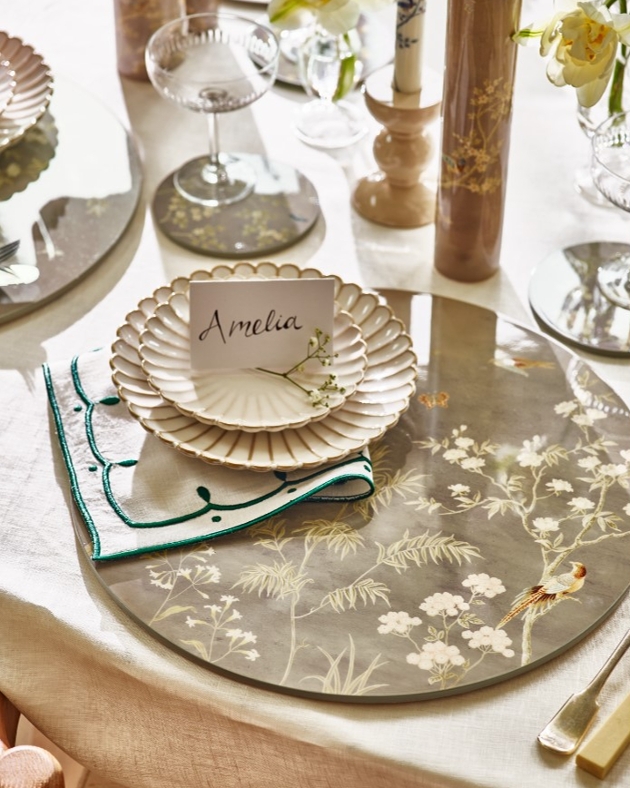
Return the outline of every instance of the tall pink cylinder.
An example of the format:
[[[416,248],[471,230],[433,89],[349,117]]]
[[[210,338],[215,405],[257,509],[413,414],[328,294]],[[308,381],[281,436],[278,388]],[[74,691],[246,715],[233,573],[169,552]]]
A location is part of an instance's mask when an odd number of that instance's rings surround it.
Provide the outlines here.
[[[519,24],[521,0],[448,0],[446,63],[444,79],[441,164],[437,198],[435,254],[434,263],[436,269],[449,278],[467,282],[481,281],[493,275],[499,267],[508,163],[517,44],[511,39]]]

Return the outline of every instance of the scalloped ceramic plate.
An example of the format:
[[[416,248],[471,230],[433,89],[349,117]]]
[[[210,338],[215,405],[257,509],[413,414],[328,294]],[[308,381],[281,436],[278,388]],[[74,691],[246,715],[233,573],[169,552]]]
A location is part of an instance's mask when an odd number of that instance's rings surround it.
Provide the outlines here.
[[[142,367],[152,387],[182,413],[207,424],[215,424],[228,430],[239,429],[251,432],[265,430],[272,431],[299,427],[309,422],[320,420],[343,405],[346,399],[353,394],[364,376],[367,364],[366,345],[350,314],[339,309],[334,319],[333,344],[336,358],[330,366],[325,367],[315,360],[310,361],[302,372],[296,372],[292,377],[294,383],[279,375],[252,369],[233,369],[203,372],[191,372],[191,356],[189,332],[190,310],[188,294],[174,293],[166,303],[159,304],[140,335],[139,353]],[[307,391],[322,387],[332,372],[337,376],[338,391],[328,390],[318,404],[310,401]]]
[[[411,339],[388,305],[376,294],[364,291],[358,285],[345,283],[335,275],[335,299],[339,307],[350,314],[360,329],[367,346],[367,365],[364,377],[353,395],[337,410],[319,421],[294,429],[253,433],[204,424],[181,413],[152,388],[142,367],[139,354],[140,334],[160,303],[166,302],[173,292],[187,293],[190,279],[249,277],[315,278],[324,275],[315,269],[302,269],[290,264],[285,265],[241,263],[233,266],[221,265],[211,271],[197,271],[189,278],[180,277],[167,286],[157,289],[151,297],[143,299],[118,330],[110,361],[113,379],[121,399],[125,401],[131,413],[147,431],[183,453],[209,463],[260,471],[288,471],[339,460],[363,448],[395,424],[406,409],[415,390],[416,360]]]
[[[14,94],[16,85],[15,72],[12,70],[8,61],[0,61],[0,113],[2,113],[12,99]]]
[[[22,40],[16,37],[10,37],[6,32],[0,32],[0,59],[14,74],[15,83],[12,97],[0,115],[0,151],[17,143],[29,129],[37,123],[48,107],[53,91],[53,78],[49,68],[31,46],[24,44]]]

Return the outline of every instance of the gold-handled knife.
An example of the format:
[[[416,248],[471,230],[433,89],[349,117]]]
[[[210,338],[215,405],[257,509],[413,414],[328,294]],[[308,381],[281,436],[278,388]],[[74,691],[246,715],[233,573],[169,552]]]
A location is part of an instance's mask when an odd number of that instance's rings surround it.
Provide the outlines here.
[[[607,679],[623,655],[630,645],[630,630],[628,630],[605,663],[589,684],[581,691],[571,696],[541,732],[538,736],[539,743],[549,749],[564,754],[570,754],[574,752],[593,720],[599,708],[598,697]]]

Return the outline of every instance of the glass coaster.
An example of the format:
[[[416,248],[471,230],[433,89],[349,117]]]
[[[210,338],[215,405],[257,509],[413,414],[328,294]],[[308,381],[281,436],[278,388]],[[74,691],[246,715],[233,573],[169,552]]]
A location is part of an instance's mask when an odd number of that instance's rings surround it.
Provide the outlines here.
[[[257,180],[253,192],[241,201],[226,206],[208,207],[188,202],[177,191],[171,174],[160,184],[153,201],[154,220],[162,232],[177,244],[193,251],[212,256],[235,259],[261,256],[289,247],[305,236],[313,227],[320,214],[319,200],[313,184],[301,173],[291,166],[256,155],[239,153],[238,157],[247,161],[256,171]]]
[[[630,246],[622,243],[599,241],[572,246],[555,252],[537,266],[530,281],[529,294],[530,305],[536,317],[556,338],[599,355],[622,357],[630,357],[630,310],[618,306],[606,297],[599,284],[597,274],[599,267],[605,263],[630,253]]]

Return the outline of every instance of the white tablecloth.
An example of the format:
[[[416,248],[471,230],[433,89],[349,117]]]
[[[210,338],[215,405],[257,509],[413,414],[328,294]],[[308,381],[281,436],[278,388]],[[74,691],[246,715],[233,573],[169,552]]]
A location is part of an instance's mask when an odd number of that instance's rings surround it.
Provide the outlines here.
[[[109,343],[125,314],[158,285],[212,263],[171,243],[154,229],[148,205],[157,184],[185,158],[206,150],[203,119],[171,107],[146,83],[121,82],[116,71],[112,0],[0,0],[0,28],[27,41],[45,56],[53,70],[93,93],[133,131],[145,165],[144,201],[127,232],[103,262],[82,283],[39,311],[0,327],[0,502],[0,686],[43,732],[89,768],[135,788],[207,786],[262,788],[283,785],[303,788],[416,786],[552,788],[600,785],[597,779],[576,769],[574,760],[540,750],[535,736],[565,699],[589,680],[626,629],[630,605],[627,601],[594,633],[546,665],[523,676],[474,693],[426,702],[370,706],[297,699],[253,688],[193,664],[138,627],[107,594],[77,547],[69,514],[70,499],[49,416],[40,365]],[[587,145],[576,123],[574,95],[548,85],[537,52],[522,50],[519,55],[501,272],[489,281],[473,285],[456,284],[432,270],[432,227],[409,231],[383,229],[362,219],[350,207],[352,183],[373,168],[370,139],[353,150],[332,155],[303,146],[290,131],[291,113],[301,95],[280,85],[250,109],[257,127],[226,115],[226,136],[232,145],[295,164],[313,181],[322,201],[323,220],[301,243],[272,258],[311,265],[368,286],[423,290],[473,302],[532,323],[527,303],[528,280],[534,266],[556,248],[596,239],[624,241],[628,236],[628,217],[619,211],[594,208],[573,191],[573,172],[586,161]],[[594,369],[630,403],[630,364],[592,357]],[[602,696],[603,714],[613,709],[628,689],[629,659],[617,667]],[[431,56],[439,69],[444,0],[428,3],[432,13]],[[630,763],[628,751],[606,780],[609,786],[627,785]],[[524,17],[534,19],[552,2],[525,2]],[[252,13],[264,11],[264,6],[242,6]]]

